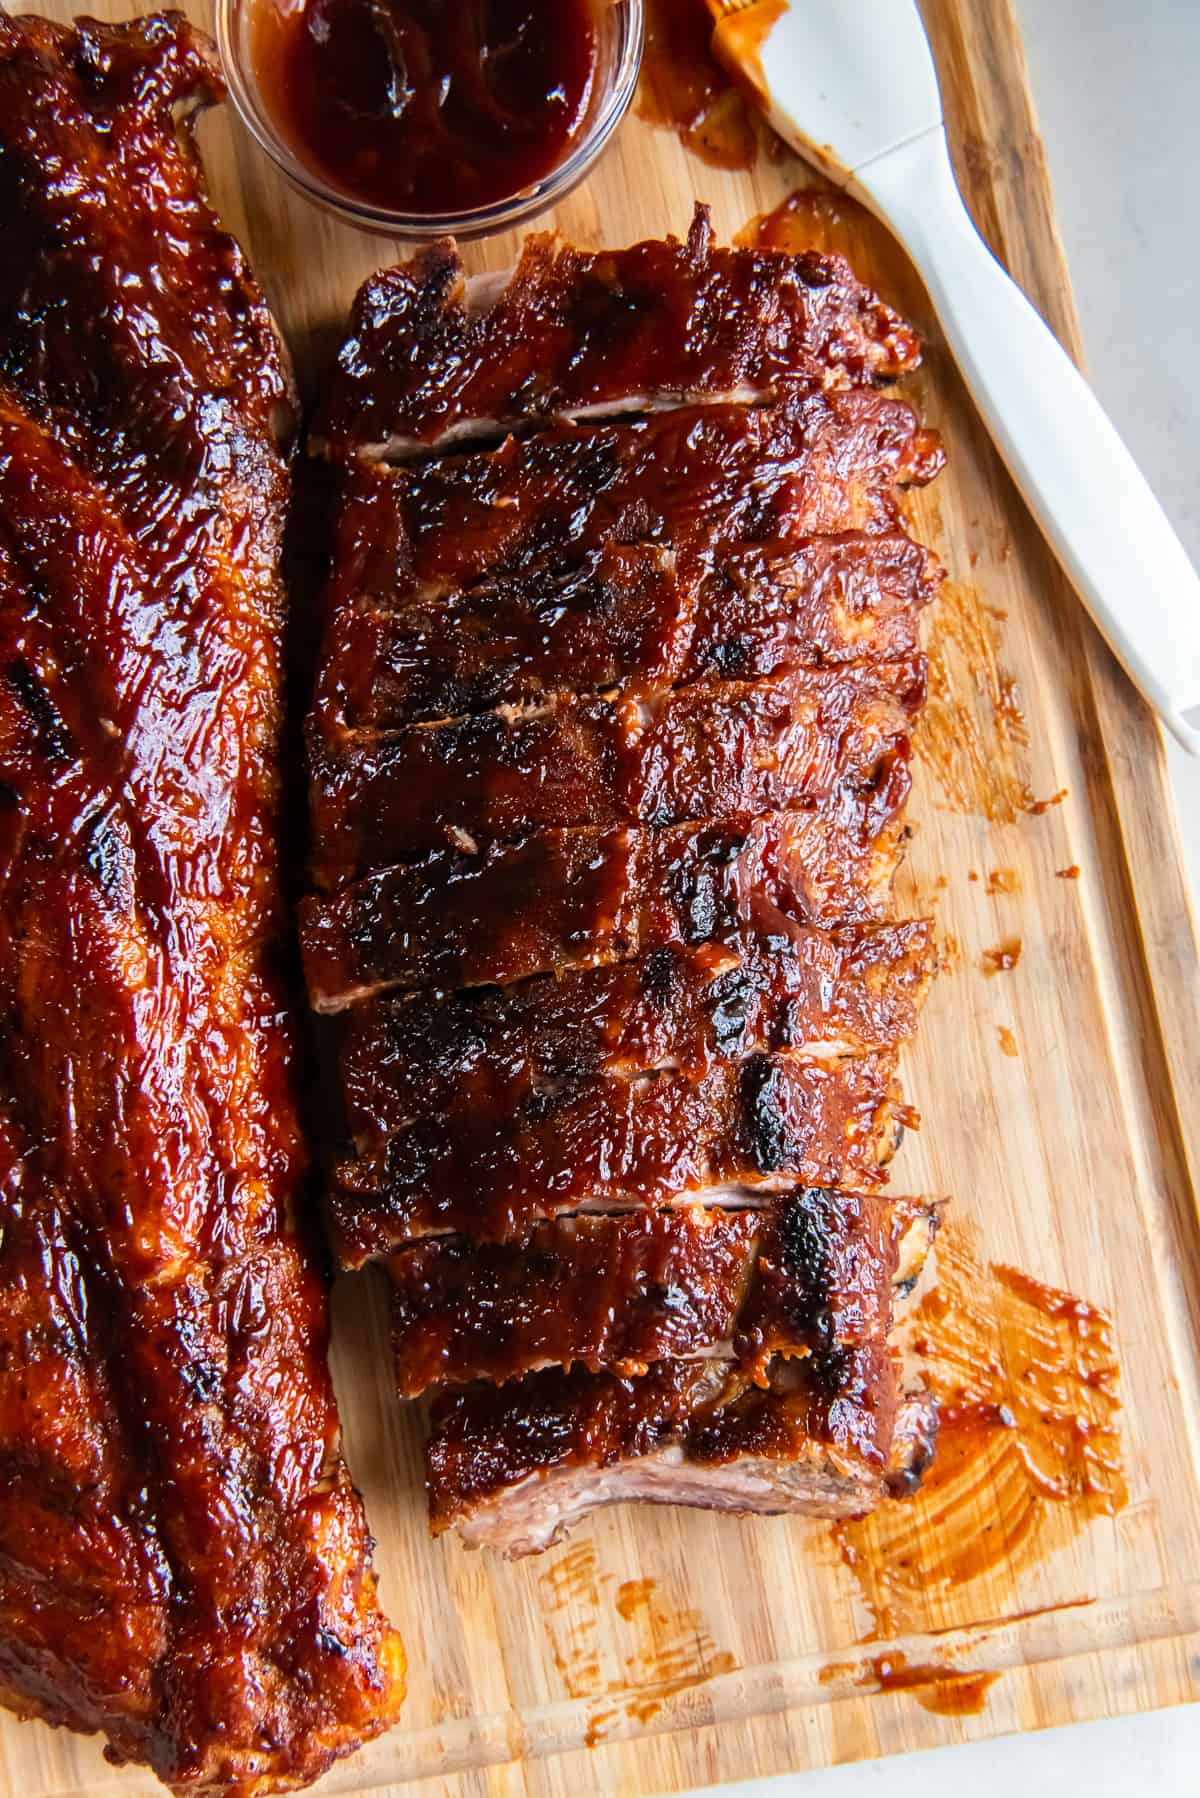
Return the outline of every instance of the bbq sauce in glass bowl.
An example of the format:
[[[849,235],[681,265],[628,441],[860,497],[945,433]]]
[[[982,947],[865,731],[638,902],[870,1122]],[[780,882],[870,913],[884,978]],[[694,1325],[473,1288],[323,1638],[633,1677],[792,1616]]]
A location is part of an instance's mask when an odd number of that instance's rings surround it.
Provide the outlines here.
[[[602,69],[601,27],[597,0],[258,0],[250,25],[250,49],[261,100],[285,143],[312,172],[340,194],[369,207],[409,214],[443,215],[483,209],[534,186],[568,157],[593,114]]]

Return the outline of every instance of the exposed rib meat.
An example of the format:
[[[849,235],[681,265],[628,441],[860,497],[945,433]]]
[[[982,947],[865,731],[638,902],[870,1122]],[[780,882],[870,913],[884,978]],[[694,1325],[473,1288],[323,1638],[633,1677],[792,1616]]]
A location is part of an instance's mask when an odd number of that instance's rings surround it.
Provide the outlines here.
[[[377,1606],[362,1508],[339,1455],[337,1418],[325,1362],[327,1298],[297,1205],[305,1169],[293,1095],[286,997],[275,969],[280,918],[275,849],[282,601],[277,570],[287,479],[278,437],[292,404],[271,321],[235,244],[217,228],[176,109],[220,96],[215,51],[175,14],[115,27],[84,19],[74,29],[0,14],[0,1163],[0,1694],[20,1713],[107,1734],[113,1750],[181,1786],[250,1794],[306,1782],[392,1720],[402,1694],[403,1657]]]
[[[799,1188],[759,1208],[712,1210],[696,1206],[612,1216],[579,1216],[544,1222],[508,1244],[475,1245],[460,1236],[410,1243],[388,1259],[393,1347],[400,1396],[414,1397],[439,1382],[506,1381],[551,1365],[638,1374],[660,1359],[720,1356],[757,1364],[774,1354],[822,1353],[884,1337],[890,1326],[892,1289],[900,1277],[914,1278],[937,1225],[933,1210],[916,1202]]]
[[[519,266],[502,290],[468,292],[461,259],[447,240],[402,267],[384,270],[366,282],[356,301],[350,328],[316,426],[315,441],[332,454],[400,455],[513,422],[680,397],[770,392],[778,382],[806,375],[829,384],[869,383],[916,367],[920,350],[915,334],[857,280],[843,258],[810,253],[795,257],[714,247],[706,209],[699,206],[686,243],[654,241],[618,251],[582,252],[542,235],[527,239]]]
[[[427,1114],[458,1109],[497,1130],[513,1114],[542,1113],[554,1093],[576,1092],[599,1076],[625,1080],[670,1069],[698,1081],[719,1065],[764,1052],[786,1051],[827,1058],[898,1046],[911,1035],[935,963],[932,927],[927,921],[817,931],[779,919],[776,935],[740,943],[666,947],[634,961],[451,994],[436,991],[365,1001],[346,1014],[340,1032],[342,1089],[350,1131],[362,1146]]]
[[[583,1208],[658,1206],[728,1184],[862,1186],[876,1185],[896,1143],[895,1052],[829,1061],[790,1054],[755,1053],[741,1063],[720,1062],[699,1080],[668,1071],[632,1079],[602,1073],[564,1078],[553,1086],[531,1088],[511,1110],[480,1104],[475,1084],[465,1084],[460,1101],[412,1121],[337,1168],[329,1202],[337,1253],[351,1267],[429,1232],[459,1231],[480,1240],[506,1240],[540,1218]]]
[[[726,941],[776,909],[799,922],[830,925],[876,918],[884,907],[903,834],[902,814],[909,787],[907,753],[899,750],[880,764],[872,787],[845,786],[826,809],[661,829],[572,830],[542,833],[515,844],[487,843],[475,855],[454,849],[434,850],[415,863],[382,868],[330,896],[302,901],[299,922],[310,994],[317,1010],[333,1012],[360,998],[397,987],[458,986],[511,982],[530,975],[621,960],[678,942]]]
[[[925,661],[914,658],[865,668],[805,670],[756,682],[707,682],[666,695],[558,696],[541,706],[509,708],[389,734],[350,735],[338,744],[311,740],[315,871],[323,884],[454,842],[470,850],[482,838],[513,839],[543,829],[634,824],[661,826],[724,815],[820,806],[851,782],[872,783],[882,760],[903,749],[924,695]]]
[[[918,653],[920,612],[936,593],[938,564],[907,536],[854,533],[738,550],[716,561],[680,560],[675,550],[655,544],[604,548],[549,574],[543,569],[481,584],[444,598],[416,598],[393,609],[356,607],[334,615],[320,701],[349,727],[389,728],[539,698],[564,689],[595,690],[628,683],[664,688],[709,679],[752,679],[803,667],[910,657]]]
[[[885,1489],[911,1489],[932,1456],[937,1407],[924,1395],[901,1396],[896,1366],[885,1347],[875,1343],[802,1359],[777,1359],[764,1388],[736,1361],[661,1361],[641,1377],[546,1370],[505,1386],[475,1386],[435,1399],[426,1458],[432,1529],[436,1534],[454,1526],[467,1546],[487,1545],[513,1557],[545,1550],[589,1512],[612,1503],[636,1500],[735,1511],[855,1516],[871,1510]]]

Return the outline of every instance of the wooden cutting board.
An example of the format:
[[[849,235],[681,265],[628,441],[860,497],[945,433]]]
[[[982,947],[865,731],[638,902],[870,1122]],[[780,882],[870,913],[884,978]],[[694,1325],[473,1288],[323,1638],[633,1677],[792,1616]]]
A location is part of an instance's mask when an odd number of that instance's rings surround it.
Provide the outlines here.
[[[991,450],[939,343],[920,284],[887,236],[851,208],[800,203],[792,227],[850,253],[860,272],[928,332],[928,363],[908,392],[946,438],[950,470],[914,507],[917,530],[942,553],[953,583],[932,627],[933,699],[910,813],[916,831],[899,896],[903,910],[936,910],[949,969],[935,989],[906,1079],[925,1128],[909,1138],[893,1173],[897,1189],[952,1196],[941,1254],[944,1286],[960,1295],[949,1318],[927,1303],[921,1322],[935,1356],[957,1358],[993,1409],[991,1430],[948,1432],[943,1470],[926,1497],[836,1541],[827,1525],[642,1509],[607,1512],[546,1557],[510,1567],[425,1534],[417,1426],[391,1397],[380,1289],[371,1277],[340,1283],[335,1362],[351,1463],[367,1497],[384,1597],[407,1639],[413,1677],[401,1727],[326,1778],[322,1791],[478,1794],[649,1794],[1200,1698],[1200,1244],[1196,1205],[1200,1112],[1198,955],[1157,730],[1070,596]],[[929,0],[929,13],[964,187],[984,233],[1072,350],[1079,337],[1009,0]],[[223,215],[246,243],[306,379],[324,354],[361,277],[394,254],[388,242],[353,234],[292,195],[227,114],[205,119],[201,137]],[[631,117],[603,166],[552,221],[585,246],[685,230],[695,197],[707,199],[726,239],[808,179],[799,163],[762,154],[751,171],[707,168],[668,132]],[[0,1724],[0,1790],[25,1798],[156,1792],[146,1774],[107,1767],[97,1745],[7,1719]],[[1003,1270],[1023,1270],[1110,1313],[1116,1349],[1094,1314]],[[473,267],[509,265],[516,244],[504,238],[470,252]],[[1061,1498],[1080,1468],[1092,1490]]]

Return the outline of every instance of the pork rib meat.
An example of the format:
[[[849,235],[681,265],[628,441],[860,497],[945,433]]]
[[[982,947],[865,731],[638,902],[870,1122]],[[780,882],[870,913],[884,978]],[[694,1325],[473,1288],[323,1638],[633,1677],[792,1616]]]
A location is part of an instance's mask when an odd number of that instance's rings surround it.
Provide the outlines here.
[[[935,965],[931,926],[891,920],[891,877],[904,846],[911,738],[926,695],[920,619],[940,583],[938,561],[909,535],[901,493],[938,473],[941,447],[883,382],[916,366],[916,337],[838,258],[718,248],[700,208],[687,238],[590,254],[534,237],[512,276],[471,281],[450,243],[365,284],[310,442],[338,493],[309,738],[313,886],[299,917],[307,980],[336,1057],[345,1151],[330,1167],[327,1216],[341,1263],[387,1262],[398,1390],[409,1399],[437,1388],[426,1464],[433,1525],[517,1554],[544,1547],[594,1507],[624,1499],[849,1516],[919,1479],[935,1427],[928,1399],[905,1391],[889,1340],[893,1294],[923,1257],[933,1213],[879,1193],[905,1123],[897,1068]]]
[[[306,1215],[287,994],[279,977],[278,772],[283,606],[277,563],[289,482],[281,443],[293,406],[275,329],[237,246],[215,223],[181,111],[221,97],[215,49],[175,14],[112,27],[86,18],[70,28],[0,13],[0,1294],[0,1698],[20,1714],[107,1735],[112,1758],[144,1762],[176,1789],[252,1794],[300,1786],[393,1720],[403,1692],[403,1654],[377,1603],[363,1510],[343,1462],[325,1354],[328,1300]]]

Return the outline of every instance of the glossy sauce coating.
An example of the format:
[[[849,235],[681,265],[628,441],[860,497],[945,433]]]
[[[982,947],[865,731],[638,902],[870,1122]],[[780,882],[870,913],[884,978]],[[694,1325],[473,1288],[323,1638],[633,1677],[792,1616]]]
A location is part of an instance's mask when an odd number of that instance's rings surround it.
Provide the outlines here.
[[[413,1397],[434,1383],[513,1379],[542,1366],[574,1364],[636,1375],[654,1361],[730,1352],[756,1366],[775,1353],[822,1352],[887,1333],[900,1225],[892,1203],[880,1197],[798,1189],[758,1209],[708,1210],[696,1205],[662,1212],[576,1217],[543,1223],[508,1244],[478,1246],[456,1236],[411,1244],[388,1259],[393,1344],[400,1394]]]
[[[682,404],[637,417],[547,422],[530,434],[507,434],[499,443],[396,468],[356,464],[342,472],[330,608],[363,601],[388,611],[413,598],[436,599],[483,583],[568,570],[604,550],[649,543],[673,551],[688,576],[738,548],[800,543],[814,534],[854,530],[896,534],[903,528],[895,487],[928,482],[941,468],[940,446],[903,401],[865,389],[828,392],[809,383],[789,385],[776,401],[760,406]]]
[[[457,1230],[480,1240],[504,1240],[541,1218],[581,1207],[659,1206],[715,1186],[803,1184],[859,1187],[877,1185],[895,1144],[895,1052],[825,1062],[798,1055],[757,1053],[742,1062],[721,1062],[699,1081],[668,1071],[633,1080],[592,1073],[526,1094],[514,1107],[479,1103],[474,1084],[464,1084],[461,1100],[403,1126],[337,1169],[329,1207],[339,1253],[350,1266],[430,1231]]]
[[[800,664],[879,658],[915,650],[916,615],[938,589],[938,565],[902,532],[894,486],[933,478],[941,452],[903,403],[874,394],[794,390],[770,407],[683,407],[642,420],[584,426],[563,424],[480,451],[400,471],[355,467],[343,476],[312,728],[330,736],[349,726],[441,717],[559,689],[585,689],[634,679],[670,684],[716,675],[746,678]]]
[[[923,698],[924,662],[921,658],[864,669],[805,670],[756,682],[703,683],[662,696],[623,692],[614,697],[558,695],[542,706],[501,710],[390,733],[350,735],[341,743],[312,744],[314,871],[325,886],[370,867],[456,842],[469,849],[488,839],[514,839],[544,829],[631,824],[664,826],[725,815],[821,806],[851,777],[871,783],[883,759],[904,747]]]
[[[665,398],[770,395],[779,383],[807,380],[825,386],[869,385],[916,367],[920,355],[917,335],[856,279],[845,260],[812,253],[783,257],[715,246],[706,208],[698,207],[687,240],[650,241],[621,250],[580,251],[542,234],[527,238],[513,278],[487,305],[467,306],[464,264],[452,243],[439,244],[404,266],[383,270],[365,283],[356,299],[349,331],[314,426],[313,447],[327,454],[408,454],[477,433],[588,410],[619,411]]]
[[[306,1164],[294,1097],[288,994],[279,976],[278,775],[283,597],[278,576],[292,394],[268,311],[235,243],[217,227],[179,111],[220,97],[215,50],[177,15],[69,28],[0,14],[0,1106],[0,1688],[14,1709],[107,1735],[114,1755],[148,1763],[163,1780],[247,1793],[310,1780],[392,1719],[403,1692],[403,1652],[377,1607],[363,1510],[339,1454],[337,1417],[326,1365],[327,1295],[301,1207]]]
[[[781,921],[777,933],[763,939],[664,948],[631,961],[455,994],[434,991],[366,1001],[345,1014],[340,1026],[340,1066],[347,1121],[356,1140],[364,1144],[424,1113],[469,1103],[476,1116],[491,1112],[497,1119],[533,1098],[600,1074],[628,1080],[664,1069],[702,1080],[717,1064],[770,1050],[831,1056],[900,1046],[912,1033],[934,966],[932,926],[925,922],[817,932]]]
[[[252,56],[262,97],[293,152],[336,190],[377,207],[418,214],[455,213],[491,205],[536,183],[566,159],[590,116],[600,80],[600,31],[595,0],[303,0],[297,7],[259,0],[251,30]]]
[[[389,606],[357,607],[333,622],[337,648],[325,665],[327,680],[338,682],[337,709],[350,727],[386,728],[544,698],[564,689],[597,690],[632,684],[653,690],[711,679],[753,679],[804,667],[894,659],[919,653],[919,614],[936,592],[935,566],[923,550],[906,537],[851,534],[821,536],[806,543],[764,546],[688,567],[672,547],[653,543],[605,548],[558,570],[470,586],[466,591]]]
[[[415,863],[381,869],[325,898],[309,897],[300,906],[300,931],[310,995],[318,1009],[331,1011],[383,989],[503,984],[535,974],[618,961],[677,943],[729,940],[750,925],[768,927],[777,911],[796,923],[830,926],[880,917],[899,848],[908,782],[907,757],[900,753],[882,763],[871,783],[849,784],[828,808],[658,829],[574,830],[542,833],[514,844],[485,844],[475,854],[453,849],[434,851]]]

